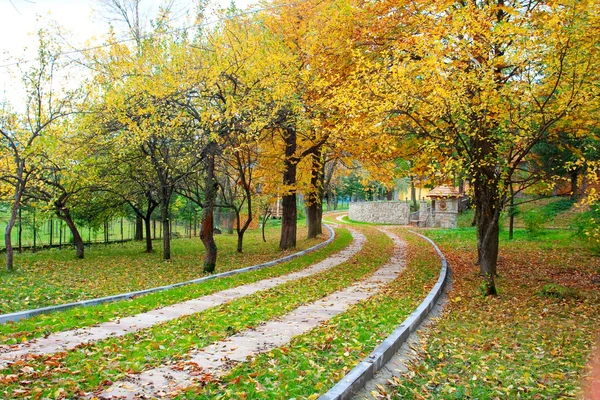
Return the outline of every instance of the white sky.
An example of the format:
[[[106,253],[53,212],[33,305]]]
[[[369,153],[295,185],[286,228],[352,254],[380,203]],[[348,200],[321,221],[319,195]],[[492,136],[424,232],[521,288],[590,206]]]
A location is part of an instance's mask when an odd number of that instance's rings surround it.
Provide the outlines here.
[[[17,58],[29,59],[35,57],[36,38],[35,33],[38,29],[51,23],[56,22],[68,32],[68,43],[78,48],[95,43],[101,43],[101,38],[107,31],[109,24],[107,20],[96,11],[100,9],[98,0],[0,0],[0,65],[10,64]],[[16,71],[15,67],[0,67],[0,102],[7,98],[11,103],[19,102],[19,89],[14,77]],[[146,5],[147,14],[152,15],[152,10],[157,8],[161,1],[147,0],[141,4]],[[235,4],[241,9],[258,2],[252,0],[235,0]],[[229,7],[231,0],[211,0],[216,7]],[[181,0],[180,8],[191,8],[194,1],[190,0]]]

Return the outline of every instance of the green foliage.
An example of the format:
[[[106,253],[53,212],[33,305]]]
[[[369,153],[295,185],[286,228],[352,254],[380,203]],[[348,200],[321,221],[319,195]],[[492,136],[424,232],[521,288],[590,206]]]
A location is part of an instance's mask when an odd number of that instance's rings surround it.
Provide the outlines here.
[[[522,213],[521,217],[526,229],[529,234],[534,235],[539,235],[542,231],[543,227],[547,220],[547,217],[544,212],[538,209],[532,209],[528,211],[523,213]]]
[[[579,214],[573,219],[572,224],[573,229],[575,229],[578,237],[585,240],[590,243],[596,253],[600,253],[600,204],[591,204],[588,210]]]
[[[571,199],[565,198],[561,198],[560,200],[548,203],[542,206],[542,211],[546,216],[550,217],[554,217],[560,214],[570,210],[575,203],[575,201]]]
[[[579,298],[579,293],[575,289],[566,287],[558,284],[551,283],[543,286],[542,289],[537,293],[541,296],[560,299]]]

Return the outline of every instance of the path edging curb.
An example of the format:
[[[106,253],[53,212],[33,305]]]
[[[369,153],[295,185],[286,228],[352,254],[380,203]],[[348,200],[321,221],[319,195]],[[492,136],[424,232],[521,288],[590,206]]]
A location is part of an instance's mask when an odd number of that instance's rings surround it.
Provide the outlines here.
[[[219,278],[230,276],[271,266],[286,262],[319,249],[331,243],[335,237],[335,232],[329,225],[323,224],[330,234],[326,240],[316,245],[309,248],[272,261],[208,276],[178,283],[115,295],[52,306],[22,311],[6,314],[0,314],[0,324],[17,321],[33,317],[42,314],[47,314],[77,307],[87,307],[115,301],[124,300],[147,294],[166,290]]]
[[[433,245],[441,260],[441,264],[440,275],[436,283],[427,296],[415,310],[404,320],[400,326],[377,347],[374,351],[347,374],[332,388],[326,393],[319,398],[319,400],[344,400],[349,399],[364,387],[367,382],[372,379],[375,375],[392,357],[423,321],[433,308],[437,301],[444,291],[449,277],[449,269],[448,264],[443,254],[437,245],[429,238],[413,231],[408,231],[421,237]]]

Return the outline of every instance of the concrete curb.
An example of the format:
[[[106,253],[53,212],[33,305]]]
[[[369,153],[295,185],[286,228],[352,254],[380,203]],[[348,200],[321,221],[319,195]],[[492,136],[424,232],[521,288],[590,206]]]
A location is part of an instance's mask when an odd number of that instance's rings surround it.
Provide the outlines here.
[[[389,361],[407,339],[412,332],[419,326],[426,317],[444,291],[449,277],[449,269],[447,261],[438,247],[432,240],[424,236],[413,231],[409,232],[419,236],[432,244],[437,252],[441,259],[441,266],[440,275],[436,283],[427,296],[414,312],[407,317],[400,326],[377,347],[372,353],[353,369],[332,388],[326,393],[319,398],[319,400],[344,400],[349,399],[364,387],[367,381],[373,378],[376,373]]]
[[[86,307],[127,299],[155,292],[163,291],[182,286],[199,283],[210,280],[234,275],[276,265],[296,258],[307,254],[323,247],[331,243],[335,237],[335,232],[328,224],[322,224],[328,230],[330,235],[328,239],[321,243],[302,251],[275,260],[260,264],[216,274],[196,279],[158,287],[99,298],[53,306],[46,307],[6,314],[0,314],[0,324],[17,321],[33,317],[37,315],[63,311],[76,307]]]

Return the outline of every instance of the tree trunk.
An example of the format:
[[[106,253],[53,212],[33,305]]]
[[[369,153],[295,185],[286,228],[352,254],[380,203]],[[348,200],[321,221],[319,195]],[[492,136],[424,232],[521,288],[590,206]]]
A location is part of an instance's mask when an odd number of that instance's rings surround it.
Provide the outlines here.
[[[140,215],[136,215],[135,228],[135,241],[142,241],[143,239],[144,221],[143,219]]]
[[[252,208],[252,201],[250,189],[246,190],[247,202],[247,207],[248,217],[244,224],[240,228],[240,216],[236,209],[236,211],[238,240],[237,245],[237,253],[243,253],[243,238],[245,233],[247,229],[250,225],[253,219]],[[263,240],[264,238],[264,228],[263,230]],[[250,186],[245,186],[248,188]]]
[[[33,208],[33,251],[35,251],[37,247],[37,227],[36,214],[36,210],[37,209]]]
[[[279,246],[280,250],[286,250],[296,247],[297,229],[297,215],[296,192],[296,183],[297,161],[293,158],[297,148],[297,133],[295,127],[289,127],[286,131],[284,138],[285,144],[285,154],[283,180],[283,185],[285,186],[286,194],[282,196],[282,219],[280,243]]]
[[[496,295],[497,291],[495,283],[499,245],[499,221],[500,209],[499,204],[501,204],[496,182],[489,182],[487,178],[482,178],[475,181],[474,194],[476,205],[479,211],[476,215],[478,255],[479,260],[480,272],[484,279],[486,295]],[[488,176],[492,175],[495,172],[490,172]]]
[[[413,209],[416,210],[418,209],[416,194],[416,188],[414,184],[414,181],[411,177],[410,188],[410,192],[411,200],[413,204]]]
[[[208,145],[212,147],[213,152],[208,155],[207,169],[205,181],[205,206],[203,209],[200,237],[204,245],[206,251],[204,260],[203,269],[203,273],[212,273],[215,271],[217,258],[217,247],[214,238],[214,204],[216,199],[217,189],[217,185],[215,177],[215,152],[216,143],[212,143]]]
[[[163,260],[170,260],[171,256],[171,242],[169,214],[169,197],[166,189],[163,189],[163,195],[161,199],[161,220],[163,240]]]
[[[322,233],[322,204],[324,177],[324,172],[321,160],[320,151],[316,152],[318,153],[312,155],[312,162],[310,186],[310,190],[307,196],[307,213],[308,235],[308,239],[315,238]]]
[[[571,188],[571,199],[575,201],[577,201],[579,198],[578,181],[579,173],[577,170],[573,170],[570,174]]]
[[[516,209],[515,211],[514,196],[514,190],[511,183],[510,190],[510,195],[509,218],[509,240],[513,240],[514,230],[514,221],[515,215]]]
[[[143,220],[145,227],[146,232],[145,236],[146,242],[146,250],[144,250],[148,253],[152,253],[153,251],[153,246],[151,232],[151,218],[149,217]]]
[[[19,224],[18,235],[18,252],[21,253],[22,253],[22,210],[23,209],[19,208],[18,215]]]
[[[585,196],[586,194],[588,183],[587,175],[584,170],[584,172],[582,174],[582,181],[580,189],[580,194],[579,198],[581,198]]]
[[[22,191],[19,183],[15,188],[14,202],[12,204],[10,217],[5,230],[6,263],[6,268],[8,272],[14,271],[14,251],[12,246],[12,242],[11,233],[16,221],[22,195]]]
[[[59,218],[66,223],[70,230],[73,236],[73,241],[75,246],[76,252],[76,258],[83,259],[84,255],[85,246],[82,238],[75,224],[70,215],[70,211],[62,206],[59,209],[58,205],[56,213]]]

